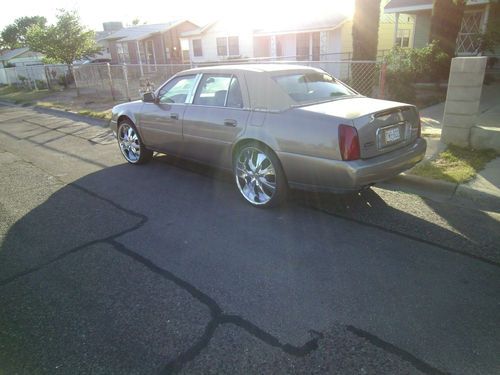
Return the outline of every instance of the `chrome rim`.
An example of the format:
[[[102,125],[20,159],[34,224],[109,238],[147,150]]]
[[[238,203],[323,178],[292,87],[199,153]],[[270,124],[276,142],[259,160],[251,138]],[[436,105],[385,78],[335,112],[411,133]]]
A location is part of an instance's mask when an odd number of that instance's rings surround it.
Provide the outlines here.
[[[118,134],[118,141],[121,151],[124,156],[129,162],[134,163],[138,161],[140,157],[140,144],[138,135],[133,127],[128,124],[124,124],[120,126]]]
[[[240,151],[236,160],[235,172],[236,182],[240,192],[249,202],[255,205],[263,205],[269,202],[276,192],[276,175],[274,166],[268,156],[262,151],[253,147],[247,147]]]

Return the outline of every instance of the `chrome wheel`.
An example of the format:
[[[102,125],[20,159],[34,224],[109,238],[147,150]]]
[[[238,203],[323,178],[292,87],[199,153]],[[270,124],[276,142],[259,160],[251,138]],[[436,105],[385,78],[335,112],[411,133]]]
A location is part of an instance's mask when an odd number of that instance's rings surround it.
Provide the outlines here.
[[[141,147],[139,137],[135,129],[128,123],[124,123],[120,125],[118,133],[118,141],[120,148],[121,152],[128,162],[132,163],[136,163],[139,161],[141,154]]]
[[[255,147],[244,147],[239,152],[235,161],[235,177],[238,188],[244,198],[254,205],[264,205],[268,204],[276,193],[277,185],[276,170],[270,157],[263,151]]]

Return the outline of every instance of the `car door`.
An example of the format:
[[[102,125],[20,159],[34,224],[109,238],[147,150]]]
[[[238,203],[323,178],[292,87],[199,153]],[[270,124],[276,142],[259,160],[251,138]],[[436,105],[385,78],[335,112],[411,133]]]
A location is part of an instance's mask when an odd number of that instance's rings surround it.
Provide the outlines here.
[[[231,156],[231,150],[234,142],[244,130],[250,112],[245,108],[245,99],[241,85],[242,77],[231,74],[204,73],[199,83],[191,105],[188,105],[184,114],[183,130],[184,140],[184,155],[203,162],[225,168],[231,168],[232,163]]]
[[[197,76],[196,74],[180,76],[176,77],[166,83],[158,92],[154,103],[144,103],[142,110],[140,121],[140,129],[143,140],[146,145],[152,148],[174,154],[181,154],[183,142],[182,127],[182,122],[186,106],[186,102],[191,99]]]

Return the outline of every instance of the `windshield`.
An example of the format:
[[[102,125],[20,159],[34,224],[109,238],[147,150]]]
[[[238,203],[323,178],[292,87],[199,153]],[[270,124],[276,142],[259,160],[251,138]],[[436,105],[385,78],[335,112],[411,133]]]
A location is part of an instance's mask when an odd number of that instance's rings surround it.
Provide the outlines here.
[[[319,72],[309,72],[305,73],[298,73],[276,76],[273,78],[283,90],[295,101],[300,104],[306,104],[324,101],[332,100],[338,97],[349,95],[356,95],[356,93],[327,74]]]

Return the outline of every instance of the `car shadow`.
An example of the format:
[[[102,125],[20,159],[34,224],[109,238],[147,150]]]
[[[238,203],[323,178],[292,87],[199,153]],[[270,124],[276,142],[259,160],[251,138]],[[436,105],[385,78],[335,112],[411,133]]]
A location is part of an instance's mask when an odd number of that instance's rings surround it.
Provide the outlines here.
[[[399,332],[405,332],[407,321],[417,321],[416,327],[430,326],[427,333],[431,337],[436,329],[422,314],[431,314],[426,304],[406,300],[405,288],[412,288],[416,281],[432,301],[451,305],[463,291],[459,288],[444,299],[441,289],[451,289],[447,284],[434,289],[432,285],[456,282],[446,273],[434,269],[429,277],[423,275],[423,268],[445,266],[453,269],[463,262],[460,256],[442,255],[440,251],[476,251],[480,245],[466,236],[474,236],[474,229],[461,227],[465,234],[393,207],[382,191],[370,190],[348,195],[319,194],[293,191],[287,205],[269,210],[252,208],[239,196],[230,173],[173,157],[160,155],[145,166],[118,165],[87,175],[53,193],[42,203],[12,225],[4,238],[0,251],[0,294],[6,302],[0,310],[0,322],[10,333],[0,340],[0,363],[29,363],[28,369],[41,368],[56,358],[70,357],[79,363],[87,361],[82,353],[82,335],[88,335],[91,354],[105,367],[106,360],[116,366],[133,351],[147,346],[148,337],[143,337],[136,347],[131,339],[139,330],[134,324],[145,316],[133,315],[127,320],[128,309],[138,305],[155,305],[162,294],[146,299],[147,288],[137,290],[133,300],[123,306],[115,299],[109,313],[95,313],[95,305],[104,306],[115,292],[122,296],[128,284],[108,286],[107,280],[131,279],[137,287],[142,281],[133,279],[134,268],[129,264],[113,268],[112,250],[101,247],[118,248],[132,260],[141,259],[140,267],[171,272],[171,279],[194,296],[199,295],[195,286],[202,289],[228,311],[236,311],[266,331],[287,337],[283,342],[304,343],[302,332],[308,332],[317,323],[322,328],[336,319],[360,326],[377,334],[387,334],[388,342],[400,340],[384,327],[386,320],[399,327]],[[113,320],[112,315],[118,316],[124,325],[108,331],[102,328]],[[452,214],[425,201],[432,210],[445,215]],[[480,306],[484,312],[484,321],[491,319],[488,306]],[[139,360],[121,371],[137,370]],[[169,307],[157,315],[168,319]],[[401,314],[406,305],[417,310]],[[121,352],[110,349],[128,343]],[[155,352],[154,362],[165,358]],[[405,245],[394,244],[400,237]],[[348,309],[354,303],[355,315]],[[493,219],[480,216],[482,222]],[[157,334],[150,337],[153,341],[159,339]],[[84,287],[79,281],[86,276]],[[49,353],[41,357],[33,353]],[[90,256],[91,261],[78,256]]]

